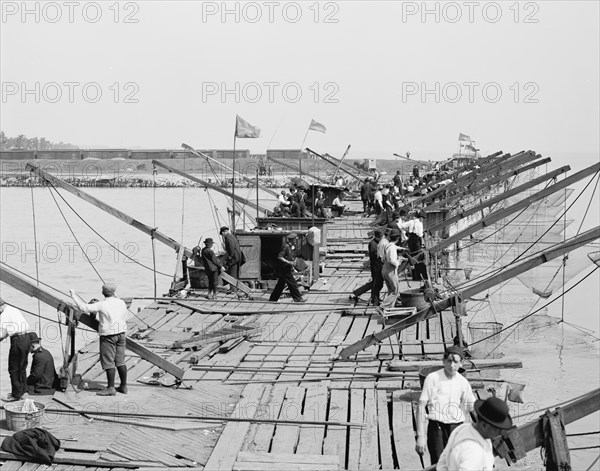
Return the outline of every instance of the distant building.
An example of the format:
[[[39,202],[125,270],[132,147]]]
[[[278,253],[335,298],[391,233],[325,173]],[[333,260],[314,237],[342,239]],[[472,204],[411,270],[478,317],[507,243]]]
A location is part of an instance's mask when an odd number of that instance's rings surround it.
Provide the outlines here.
[[[272,158],[278,160],[298,160],[299,158],[306,159],[307,157],[307,152],[303,151],[299,149],[268,149],[267,152],[267,157]]]
[[[233,150],[212,150],[215,159],[228,159],[230,160],[233,159]],[[235,155],[236,159],[250,158],[250,151],[247,149],[235,149]]]

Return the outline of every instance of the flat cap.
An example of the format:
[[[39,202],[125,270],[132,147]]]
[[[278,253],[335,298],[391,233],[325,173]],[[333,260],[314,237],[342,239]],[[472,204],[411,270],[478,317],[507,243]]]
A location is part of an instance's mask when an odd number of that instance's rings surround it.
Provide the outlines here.
[[[105,293],[113,294],[115,293],[117,288],[115,284],[111,283],[107,283],[102,285],[102,292]]]
[[[293,233],[288,234],[287,237],[288,240],[292,240],[297,238],[297,234],[292,232]]]

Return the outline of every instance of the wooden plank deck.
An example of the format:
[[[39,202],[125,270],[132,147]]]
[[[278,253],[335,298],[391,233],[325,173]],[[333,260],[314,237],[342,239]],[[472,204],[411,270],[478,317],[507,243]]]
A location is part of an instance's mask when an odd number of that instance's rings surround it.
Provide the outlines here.
[[[5,460],[1,470],[56,469],[84,470],[99,469],[129,469],[134,464],[152,469],[208,469],[212,470],[299,469],[421,469],[414,447],[411,400],[416,400],[418,378],[381,378],[363,374],[386,373],[389,360],[400,361],[400,343],[404,359],[439,358],[443,350],[439,319],[431,320],[429,339],[424,325],[404,331],[400,336],[343,361],[334,360],[339,349],[383,328],[380,315],[361,304],[347,316],[340,309],[353,307],[347,295],[357,286],[368,280],[369,272],[364,266],[369,218],[335,218],[327,232],[334,254],[326,260],[322,279],[307,293],[308,302],[299,307],[288,298],[270,304],[267,294],[250,301],[222,293],[216,301],[188,297],[183,306],[172,300],[158,300],[139,312],[129,325],[141,344],[186,371],[183,382],[177,384],[154,365],[127,351],[130,385],[129,394],[98,398],[93,390],[71,389],[55,396],[73,409],[89,412],[100,411],[111,415],[87,417],[46,412],[41,425],[64,440],[64,456],[71,460],[69,469],[63,464],[43,467],[16,459]],[[222,342],[212,341],[187,350],[167,348],[174,342],[229,326],[235,320],[259,329],[229,349],[219,350]],[[89,385],[106,383],[99,361],[97,341],[83,347],[79,353],[78,372]],[[445,340],[451,343],[454,334],[453,314],[443,313]],[[48,399],[47,407],[63,411],[66,407]],[[155,374],[159,375],[157,385],[142,384]],[[293,423],[270,423],[275,419],[297,421]],[[213,418],[245,419],[240,421],[218,421]],[[96,459],[95,467],[82,458]],[[140,417],[130,414],[147,414],[151,417]]]

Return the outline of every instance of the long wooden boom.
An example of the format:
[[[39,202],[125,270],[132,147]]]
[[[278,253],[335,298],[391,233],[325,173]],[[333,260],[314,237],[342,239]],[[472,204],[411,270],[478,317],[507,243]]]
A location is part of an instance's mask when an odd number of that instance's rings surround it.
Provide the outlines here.
[[[63,312],[69,309],[74,313],[77,320],[97,332],[99,328],[99,324],[97,320],[81,310],[70,300],[62,299],[46,290],[35,285],[18,274],[7,268],[0,266],[0,281],[1,281],[30,296],[38,299],[48,305]],[[126,340],[126,348],[132,351],[151,363],[159,367],[179,379],[183,377],[184,371],[183,369],[169,362],[150,350],[128,337]]]
[[[585,245],[600,238],[600,226],[579,235],[566,242],[558,244],[548,249],[490,277],[464,289],[457,293],[462,298],[469,298],[518,275]],[[451,296],[435,303],[431,306],[420,311],[377,333],[371,335],[343,349],[340,353],[340,358],[348,358],[365,349],[380,342],[393,335],[419,322],[435,317],[437,313],[451,306],[454,296]]]
[[[570,185],[586,177],[596,173],[600,170],[600,162],[578,172],[573,175],[526,198],[501,210],[492,212],[485,217],[460,232],[440,241],[439,243],[429,249],[432,254],[440,251],[458,241],[492,224],[505,218],[514,213],[527,207],[532,203],[540,200],[560,190],[564,189]]]
[[[568,172],[571,168],[567,165],[546,174],[508,191],[502,193],[497,196],[471,208],[464,210],[453,216],[429,228],[428,231],[431,235],[435,231],[454,223],[473,214],[475,214],[486,208],[494,205],[508,198],[518,194],[539,184],[555,178],[564,173]]]

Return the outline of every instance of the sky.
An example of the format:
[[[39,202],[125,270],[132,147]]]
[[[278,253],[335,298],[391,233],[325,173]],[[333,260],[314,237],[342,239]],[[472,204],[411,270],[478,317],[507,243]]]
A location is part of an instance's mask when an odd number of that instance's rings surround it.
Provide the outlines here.
[[[0,38],[1,128],[9,137],[21,134],[68,142],[84,147],[133,148],[178,148],[184,142],[198,148],[232,148],[236,113],[261,130],[261,138],[237,140],[237,146],[259,154],[271,149],[307,147],[339,156],[351,144],[350,158],[387,158],[410,151],[412,158],[445,159],[458,149],[458,133],[469,135],[483,154],[532,149],[545,155],[551,152],[599,153],[599,89],[599,1],[477,2],[410,2],[392,1],[210,2],[182,1],[86,2],[29,2],[3,1]],[[326,133],[307,131],[311,118],[326,126]]]

